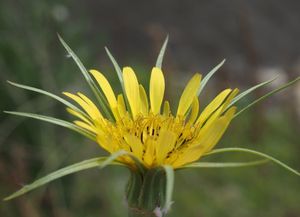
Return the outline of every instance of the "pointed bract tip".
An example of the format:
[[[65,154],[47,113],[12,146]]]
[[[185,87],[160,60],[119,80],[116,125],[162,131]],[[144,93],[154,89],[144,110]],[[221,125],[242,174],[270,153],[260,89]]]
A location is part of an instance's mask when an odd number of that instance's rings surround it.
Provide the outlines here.
[[[2,199],[2,201],[5,201],[6,202],[14,198],[14,196],[13,198],[11,194],[10,196],[8,196]]]
[[[169,35],[168,33],[165,39],[165,41],[168,41],[169,39]]]
[[[114,58],[113,57],[110,51],[106,45],[104,48],[106,52],[110,59]]]
[[[13,86],[18,87],[22,86],[22,85],[11,81],[7,80],[7,84],[8,83]]]
[[[63,38],[61,36],[58,32],[56,33],[58,38],[61,40]]]

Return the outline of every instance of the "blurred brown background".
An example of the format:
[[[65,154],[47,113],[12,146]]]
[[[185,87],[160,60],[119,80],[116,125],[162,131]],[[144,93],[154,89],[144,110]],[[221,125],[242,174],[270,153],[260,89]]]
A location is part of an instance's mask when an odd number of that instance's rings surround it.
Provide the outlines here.
[[[170,38],[163,67],[167,80],[167,96],[175,106],[184,85],[194,72],[206,73],[223,59],[227,59],[226,63],[211,81],[201,99],[202,108],[217,92],[227,87],[236,87],[243,90],[257,83],[279,75],[274,84],[257,91],[238,105],[242,107],[264,93],[298,76],[300,69],[300,12],[300,2],[295,0],[274,0],[184,1],[175,0],[151,1],[124,0],[98,1],[94,0],[80,1],[0,0],[0,109],[36,112],[70,120],[63,106],[46,97],[12,87],[5,82],[9,80],[44,89],[59,95],[63,90],[74,91],[81,90],[91,95],[82,76],[59,42],[56,33],[60,34],[79,56],[87,68],[97,68],[103,71],[117,88],[117,77],[103,48],[107,45],[122,66],[130,65],[135,69],[141,81],[146,84],[160,48],[167,34]],[[170,216],[209,217],[296,217],[300,216],[299,178],[272,164],[258,167],[239,169],[206,169],[177,172],[174,196],[175,204]],[[11,116],[1,113],[0,118],[0,194],[2,198],[35,179],[64,166],[89,158],[105,154],[97,145],[65,129],[38,121]],[[0,216],[7,217],[63,217],[126,216],[126,207],[123,195],[128,175],[122,168],[109,168],[101,171],[95,169],[68,176],[12,201],[0,203]],[[241,146],[263,151],[280,159],[300,170],[299,122],[300,118],[300,88],[299,84],[262,103],[236,119],[220,143],[219,147]],[[236,154],[226,154],[213,159],[220,161],[246,159]]]

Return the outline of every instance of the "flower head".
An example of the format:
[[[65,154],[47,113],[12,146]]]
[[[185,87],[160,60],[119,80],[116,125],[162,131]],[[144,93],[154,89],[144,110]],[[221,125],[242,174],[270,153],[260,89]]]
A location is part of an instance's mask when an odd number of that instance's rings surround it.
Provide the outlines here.
[[[52,123],[75,131],[95,141],[112,155],[85,160],[58,170],[45,176],[22,188],[4,199],[7,200],[13,199],[51,181],[75,172],[95,167],[103,168],[109,165],[122,165],[131,168],[131,175],[128,185],[126,195],[128,202],[130,216],[153,216],[151,215],[162,216],[168,212],[172,203],[172,196],[174,180],[174,169],[181,168],[199,168],[240,167],[258,165],[266,162],[266,159],[275,163],[300,177],[300,173],[277,159],[266,154],[254,150],[236,147],[213,149],[224,133],[232,119],[266,98],[298,82],[300,77],[293,80],[262,96],[240,110],[236,113],[236,107],[233,107],[237,102],[255,90],[268,84],[274,80],[265,81],[252,87],[237,95],[238,89],[226,89],[219,93],[200,113],[199,95],[208,81],[222,65],[224,61],[215,67],[201,80],[201,74],[195,74],[189,81],[180,97],[176,112],[172,113],[168,101],[164,100],[165,82],[161,67],[164,54],[168,40],[167,36],[159,55],[155,66],[152,70],[149,85],[149,93],[147,94],[144,87],[140,84],[133,70],[129,67],[125,67],[122,71],[110,52],[106,50],[115,68],[124,93],[116,95],[105,76],[97,70],[92,70],[88,73],[81,61],[59,35],[60,41],[78,66],[95,95],[100,106],[81,93],[74,94],[66,92],[63,93],[72,99],[80,105],[81,109],[59,96],[41,89],[12,82],[8,82],[17,87],[46,95],[64,104],[68,112],[77,118],[73,123],[56,118],[38,114],[12,111],[5,111],[10,114],[28,117]],[[265,159],[246,162],[195,162],[203,156],[216,154],[225,152],[241,152],[255,155]]]
[[[102,73],[96,70],[89,70],[103,92],[109,107],[110,111],[113,116],[113,120],[106,119],[101,111],[88,97],[81,93],[73,94],[66,92],[64,94],[74,100],[81,106],[85,113],[82,114],[68,107],[68,112],[80,119],[73,123],[95,135],[98,144],[108,152],[113,153],[120,150],[124,150],[131,153],[148,168],[156,167],[167,164],[173,166],[173,168],[178,168],[186,164],[197,160],[204,154],[211,150],[220,139],[227,128],[235,112],[236,107],[228,107],[232,100],[238,92],[238,90],[226,89],[218,95],[199,114],[199,106],[198,93],[201,83],[201,75],[197,73],[190,80],[186,86],[180,98],[176,113],[172,113],[168,101],[164,101],[165,81],[163,73],[161,69],[157,67],[152,68],[149,87],[149,93],[147,94],[144,87],[140,84],[132,68],[126,66],[123,71],[124,88],[125,92],[116,96],[108,81]],[[135,166],[133,160],[127,156],[121,156],[118,160],[131,166]]]

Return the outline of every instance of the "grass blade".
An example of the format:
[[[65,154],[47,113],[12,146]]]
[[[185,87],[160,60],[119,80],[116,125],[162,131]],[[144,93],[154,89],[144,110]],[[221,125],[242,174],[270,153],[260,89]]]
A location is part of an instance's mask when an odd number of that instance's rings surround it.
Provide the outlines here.
[[[39,93],[50,97],[60,102],[65,105],[65,106],[70,108],[78,112],[84,116],[88,118],[89,118],[83,111],[76,106],[64,99],[56,95],[44,90],[29,86],[16,83],[15,82],[7,81],[10,84],[16,87],[31,91]]]
[[[197,162],[186,165],[182,167],[183,169],[188,168],[226,168],[243,167],[254,166],[266,163],[270,160],[267,159],[262,159],[264,160],[260,160],[245,162]]]
[[[66,167],[58,170],[47,175],[37,180],[30,184],[25,186],[16,192],[5,198],[3,199],[6,201],[15,198],[35,189],[52,181],[67,175],[92,168],[96,167],[100,167],[100,170],[108,165],[123,165],[123,164],[116,162],[114,162],[119,156],[125,154],[123,153],[125,152],[121,151],[115,153],[108,157],[103,157],[95,158],[83,161]]]
[[[172,201],[172,197],[174,185],[174,170],[172,166],[168,165],[164,165],[163,167],[165,171],[166,175],[166,199],[164,208],[164,212],[167,213],[170,209],[171,206],[173,202]]]
[[[106,116],[111,120],[113,120],[113,117],[109,109],[109,107],[105,97],[92,78],[89,73],[86,69],[81,61],[78,57],[73,51],[61,37],[62,36],[58,35],[60,41],[69,54],[73,59],[79,68],[96,97],[99,102],[102,109]]]
[[[162,64],[163,60],[167,45],[168,43],[169,37],[168,34],[162,46],[157,59],[156,63],[156,67],[160,68],[160,69],[162,68]]]
[[[220,149],[215,149],[205,155],[210,155],[227,152],[242,152],[256,155],[262,157],[271,161],[282,167],[291,172],[299,176],[300,176],[300,173],[294,169],[290,167],[284,163],[273,157],[268,155],[254,150],[243,148],[224,148]]]
[[[199,96],[209,80],[220,67],[225,63],[225,58],[223,61],[216,66],[203,78],[201,82],[200,87],[197,94]]]
[[[258,84],[250,88],[236,96],[232,101],[227,107],[228,108],[229,108],[239,101],[240,100],[255,90],[268,84],[272,82],[277,79],[278,76],[276,76],[276,77],[264,82]]]
[[[94,141],[96,141],[95,135],[76,125],[72,123],[59,119],[47,116],[31,113],[20,112],[8,111],[4,111],[5,113],[20,116],[27,117],[40,120],[47,122],[64,127],[72,130],[81,134]]]
[[[272,91],[268,93],[257,99],[239,111],[234,115],[234,118],[238,116],[242,113],[250,108],[254,105],[267,98],[275,94],[276,93],[281,91],[294,84],[300,80],[300,76],[295,79],[287,83]]]

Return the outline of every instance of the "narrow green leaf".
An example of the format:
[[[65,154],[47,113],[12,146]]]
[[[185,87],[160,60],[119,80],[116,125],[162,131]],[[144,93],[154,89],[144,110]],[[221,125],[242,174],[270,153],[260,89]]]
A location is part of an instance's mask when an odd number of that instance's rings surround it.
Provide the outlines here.
[[[107,158],[103,163],[104,164],[98,165],[100,166],[100,170],[101,169],[107,166],[108,165],[109,165],[113,162],[119,157],[125,155],[129,154],[128,153],[128,152],[124,150],[121,150],[113,153],[108,157]],[[118,164],[122,164],[123,166],[123,163],[118,162]]]
[[[156,67],[160,68],[160,69],[162,68],[162,64],[164,56],[168,42],[169,38],[169,36],[168,34],[162,46],[157,59],[156,63]]]
[[[295,79],[287,83],[272,91],[271,91],[268,93],[257,99],[239,111],[234,115],[234,118],[238,116],[242,113],[250,108],[254,105],[267,98],[275,94],[276,93],[281,91],[294,84],[300,80],[300,76]]]
[[[264,82],[258,84],[237,95],[231,102],[227,107],[228,108],[229,108],[239,101],[240,100],[255,90],[268,84],[272,82],[277,79],[278,76],[276,76],[276,77]]]
[[[223,61],[216,66],[202,79],[199,90],[198,89],[197,95],[199,96],[209,80],[220,67],[225,63],[225,58]]]
[[[122,71],[119,65],[107,47],[105,47],[106,52],[112,63],[114,67],[121,85],[123,91],[125,94],[125,91],[123,77]]]
[[[275,163],[289,171],[299,176],[300,176],[300,173],[294,169],[290,167],[284,163],[273,157],[268,155],[254,150],[243,148],[223,148],[219,149],[215,149],[205,155],[210,155],[227,152],[243,152],[256,155],[267,159]]]
[[[16,192],[5,198],[4,199],[5,201],[10,200],[17,197],[22,195],[32,190],[48,183],[54,180],[59,178],[79,171],[96,167],[102,164],[103,162],[107,157],[102,157],[104,158],[96,158],[88,160],[78,163],[72,165],[58,170],[43,177],[39,179],[28,185],[26,185],[22,188]]]
[[[6,113],[19,116],[27,117],[40,120],[47,122],[64,127],[70,129],[79,133],[94,141],[96,141],[95,135],[84,129],[72,123],[59,119],[47,116],[31,113],[20,112],[8,111],[3,111]]]
[[[188,168],[220,168],[237,167],[241,167],[254,166],[266,163],[270,160],[267,159],[262,159],[264,160],[260,160],[245,162],[197,162],[189,164],[186,165],[182,167],[183,169]]]
[[[10,84],[16,87],[31,91],[36,92],[41,94],[46,95],[60,102],[65,105],[65,106],[70,108],[78,112],[87,118],[89,118],[83,111],[76,106],[64,99],[56,95],[44,90],[29,86],[16,83],[15,82],[7,81]]]
[[[106,99],[103,94],[94,81],[87,70],[86,69],[81,61],[78,57],[73,51],[62,38],[58,33],[59,40],[67,51],[68,53],[73,59],[79,68],[96,97],[99,102],[102,109],[105,114],[110,120],[114,120],[114,119],[109,109],[108,103]]]
[[[172,197],[174,185],[174,170],[172,166],[168,165],[164,165],[163,167],[165,171],[166,175],[166,199],[164,208],[164,212],[167,213],[170,209],[173,202],[172,201]]]
[[[47,175],[37,180],[30,184],[25,186],[16,192],[5,198],[3,199],[6,201],[15,198],[35,189],[52,181],[67,175],[92,168],[96,167],[100,167],[100,170],[108,165],[124,165],[115,161],[119,156],[124,154],[124,150],[119,152],[113,153],[111,156],[107,157],[100,157],[82,161],[58,170]]]
[[[80,59],[78,57],[73,51],[62,38],[59,34],[58,36],[60,41],[64,47],[67,51],[68,53],[73,59],[87,81],[89,85],[94,92],[97,97],[99,97],[99,95],[101,95],[100,91],[97,91],[95,82],[93,80],[87,70],[84,66]]]

